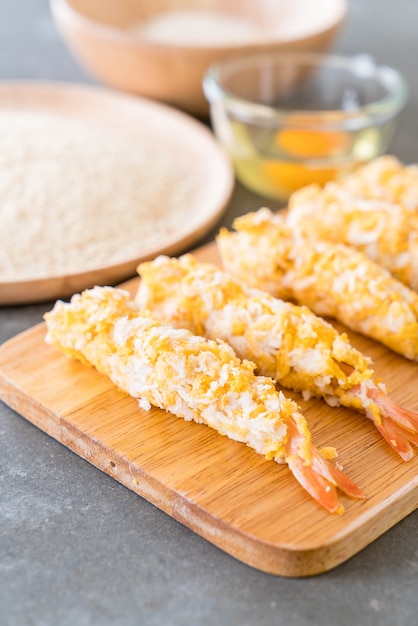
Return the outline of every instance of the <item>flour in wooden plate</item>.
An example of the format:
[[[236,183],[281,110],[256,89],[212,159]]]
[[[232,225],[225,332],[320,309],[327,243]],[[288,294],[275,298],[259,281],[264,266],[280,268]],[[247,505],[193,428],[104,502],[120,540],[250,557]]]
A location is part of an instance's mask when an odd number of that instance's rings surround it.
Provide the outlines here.
[[[119,263],[143,254],[155,247],[170,234],[181,229],[189,219],[190,201],[195,195],[199,181],[187,175],[186,167],[182,160],[166,154],[152,138],[139,138],[124,132],[107,129],[63,116],[46,114],[40,111],[3,110],[0,117],[0,281],[13,281],[72,274]]]

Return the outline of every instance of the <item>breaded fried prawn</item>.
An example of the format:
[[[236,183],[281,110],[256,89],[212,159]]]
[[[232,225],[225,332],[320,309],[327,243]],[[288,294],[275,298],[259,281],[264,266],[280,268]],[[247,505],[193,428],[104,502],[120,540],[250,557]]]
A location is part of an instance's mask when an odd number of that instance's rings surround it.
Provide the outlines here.
[[[352,173],[340,181],[342,186],[362,197],[398,204],[412,212],[418,212],[418,164],[405,165],[396,157],[392,155],[384,155],[359,167]]]
[[[305,305],[318,315],[333,318],[343,323],[346,327],[375,339],[410,360],[418,361],[418,294],[393,277],[389,272],[374,262],[361,252],[343,244],[305,238],[293,232],[282,217],[265,208],[236,219],[234,225],[236,233],[222,229],[217,238],[218,247],[225,269],[251,286],[266,290],[273,295]]]
[[[345,474],[320,454],[312,444],[307,424],[296,403],[277,391],[271,378],[254,375],[255,365],[248,361],[241,361],[230,346],[221,341],[207,340],[184,329],[177,329],[153,319],[130,300],[127,292],[109,287],[96,287],[72,297],[70,304],[58,301],[50,312],[45,315],[47,330],[46,341],[69,356],[91,365],[112,380],[115,385],[138,400],[143,409],[154,405],[184,419],[207,425],[232,439],[245,443],[268,459],[287,464],[295,477],[307,492],[328,511],[340,513],[344,510],[337,496],[337,487],[354,498],[364,498],[363,494]]]
[[[257,372],[275,379],[284,387],[301,393],[306,400],[313,396],[321,397],[332,406],[340,405],[364,412],[373,422],[381,434],[405,461],[413,457],[412,444],[418,444],[418,414],[398,406],[389,398],[383,384],[374,382],[374,373],[369,359],[351,345],[346,334],[337,332],[335,328],[305,307],[278,299],[265,292],[251,288],[213,265],[199,262],[189,254],[178,259],[162,256],[153,261],[141,264],[138,269],[141,279],[136,298],[139,305],[148,309],[153,316],[211,339],[220,338],[230,344],[240,358],[252,360],[257,365]]]
[[[286,221],[294,233],[308,238],[346,244],[359,250],[386,269],[398,279],[413,289],[418,290],[418,213],[413,213],[402,205],[389,202],[382,199],[366,199],[351,192],[340,183],[330,182],[323,189],[316,185],[311,185],[296,192],[290,198]]]

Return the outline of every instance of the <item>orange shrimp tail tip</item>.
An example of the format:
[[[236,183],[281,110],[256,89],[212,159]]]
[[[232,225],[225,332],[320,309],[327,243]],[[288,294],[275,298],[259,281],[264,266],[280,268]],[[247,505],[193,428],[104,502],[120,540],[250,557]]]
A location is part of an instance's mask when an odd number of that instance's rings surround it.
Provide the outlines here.
[[[414,453],[411,442],[418,446],[418,436],[411,433],[397,424],[390,418],[382,417],[381,425],[375,422],[376,428],[387,442],[399,455],[404,461],[409,461],[414,457]]]
[[[378,423],[372,414],[368,411],[368,416],[374,421],[375,425],[383,437],[389,444],[401,457],[405,461],[411,460],[414,456],[414,452],[411,444],[418,446],[418,413],[398,405],[389,397],[380,390],[376,389],[370,389],[367,394],[375,403],[378,407],[381,413],[381,423]]]
[[[288,465],[294,476],[299,483],[311,496],[315,500],[330,513],[342,514],[345,510],[339,501],[335,487],[314,470],[312,466],[306,465],[300,457],[296,456],[288,459]]]
[[[318,450],[313,447],[311,451],[312,457],[312,467],[315,472],[330,482],[343,492],[350,497],[357,499],[365,499],[365,495],[361,490],[343,471],[323,457],[321,455]]]
[[[306,435],[298,430],[297,424],[292,420],[288,424],[289,439],[287,445],[287,463],[295,478],[306,491],[321,505],[329,512],[341,514],[345,511],[338,499],[336,488],[353,498],[364,499],[364,495],[358,487],[340,470],[323,457],[316,448],[308,444],[310,459],[306,459],[301,451],[306,449]]]

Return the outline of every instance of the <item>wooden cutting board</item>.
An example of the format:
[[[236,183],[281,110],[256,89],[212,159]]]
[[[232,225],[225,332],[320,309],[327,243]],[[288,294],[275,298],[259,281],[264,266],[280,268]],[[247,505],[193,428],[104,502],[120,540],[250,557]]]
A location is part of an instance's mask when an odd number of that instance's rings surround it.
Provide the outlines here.
[[[320,400],[304,402],[295,394],[288,394],[298,400],[309,422],[316,446],[334,445],[339,450],[339,461],[348,475],[364,490],[368,500],[361,502],[341,496],[346,512],[341,516],[328,514],[312,501],[294,479],[287,467],[265,459],[244,445],[227,439],[205,426],[184,421],[158,409],[145,412],[138,408],[137,402],[116,389],[111,382],[93,369],[68,359],[44,342],[45,326],[40,324],[0,346],[0,397],[21,415],[82,457],[226,552],[254,567],[270,573],[293,577],[313,575],[329,570],[355,554],[415,509],[418,504],[418,456],[405,464],[381,438],[371,423],[360,414],[346,409],[332,409]],[[385,381],[395,400],[418,411],[418,366],[355,334],[349,333],[354,344],[374,359],[376,375]],[[215,246],[211,244],[195,252],[200,259],[219,263]],[[137,290],[137,279],[124,285],[133,293]]]

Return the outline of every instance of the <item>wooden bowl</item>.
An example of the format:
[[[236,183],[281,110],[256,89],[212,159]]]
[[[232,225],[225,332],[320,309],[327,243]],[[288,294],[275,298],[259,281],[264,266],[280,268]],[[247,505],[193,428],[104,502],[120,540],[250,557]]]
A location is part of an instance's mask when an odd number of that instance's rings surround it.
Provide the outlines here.
[[[105,0],[51,0],[51,10],[59,30],[73,54],[86,69],[99,80],[113,87],[164,102],[198,116],[208,117],[208,104],[202,91],[202,79],[210,64],[226,56],[237,56],[256,51],[323,51],[329,47],[341,27],[347,12],[347,0],[274,0],[183,0]]]

